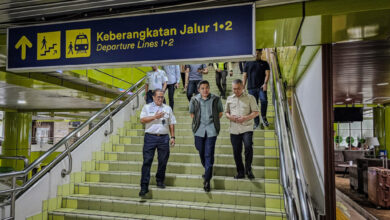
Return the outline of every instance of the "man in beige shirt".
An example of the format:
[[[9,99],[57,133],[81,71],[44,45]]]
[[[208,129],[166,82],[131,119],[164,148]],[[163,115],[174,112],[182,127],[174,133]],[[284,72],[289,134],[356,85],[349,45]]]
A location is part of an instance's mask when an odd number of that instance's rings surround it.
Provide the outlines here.
[[[237,174],[233,177],[236,179],[240,179],[245,178],[245,173],[250,180],[255,178],[252,172],[253,148],[253,119],[259,115],[259,110],[254,96],[244,93],[244,89],[243,82],[239,79],[237,79],[232,82],[233,95],[229,96],[226,102],[225,112],[226,116],[230,121],[230,135],[231,141],[233,148],[233,152],[237,170]],[[245,147],[245,169],[244,167],[241,154],[242,154],[242,146],[243,142]]]

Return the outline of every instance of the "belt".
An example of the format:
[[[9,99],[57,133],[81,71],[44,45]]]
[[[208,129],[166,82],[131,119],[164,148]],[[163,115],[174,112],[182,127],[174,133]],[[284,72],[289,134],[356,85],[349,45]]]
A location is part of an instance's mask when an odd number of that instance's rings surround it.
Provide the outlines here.
[[[151,133],[147,133],[145,134],[156,136],[166,136],[169,134],[155,134]]]

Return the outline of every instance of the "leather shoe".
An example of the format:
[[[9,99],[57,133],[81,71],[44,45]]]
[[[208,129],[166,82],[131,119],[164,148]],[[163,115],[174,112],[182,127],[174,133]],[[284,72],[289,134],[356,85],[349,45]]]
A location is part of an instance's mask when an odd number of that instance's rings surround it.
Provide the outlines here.
[[[245,175],[243,174],[236,174],[234,177],[234,179],[244,179],[245,177]]]
[[[248,179],[254,179],[255,177],[252,172],[253,171],[247,171],[247,175]]]
[[[146,195],[149,191],[148,189],[141,189],[140,193],[139,191],[139,196],[142,197]]]
[[[210,192],[210,182],[206,181],[204,183],[204,189],[206,192]]]
[[[157,182],[157,187],[162,189],[166,188],[166,185],[162,182]]]

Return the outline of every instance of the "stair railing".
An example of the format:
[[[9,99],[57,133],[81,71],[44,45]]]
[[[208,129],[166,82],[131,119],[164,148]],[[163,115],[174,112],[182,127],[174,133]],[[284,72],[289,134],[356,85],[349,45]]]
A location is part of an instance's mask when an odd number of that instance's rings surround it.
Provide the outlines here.
[[[281,184],[283,188],[285,208],[287,216],[287,219],[298,220],[307,220],[316,219],[316,217],[308,192],[305,181],[303,177],[304,174],[299,163],[299,155],[296,149],[296,141],[294,140],[292,122],[286,94],[285,88],[281,79],[281,74],[279,68],[276,52],[270,49],[266,49],[267,53],[267,57],[270,64],[271,73],[270,78],[271,82],[272,100],[275,110],[275,132],[277,133],[280,159],[280,174]]]
[[[82,143],[85,140],[99,128],[102,126],[114,115],[127,105],[133,98],[137,97],[137,105],[139,105],[138,94],[143,90],[144,86],[138,88],[146,78],[144,77],[133,85],[114,100],[96,113],[83,123],[76,129],[63,138],[56,144],[22,171],[18,171],[0,174],[0,179],[8,178],[12,180],[12,185],[11,189],[4,190],[0,191],[0,195],[10,195],[10,199],[0,204],[2,206],[10,205],[10,217],[3,219],[14,219],[15,215],[15,204],[16,198],[20,196],[23,192],[27,190],[55,166],[60,162]],[[51,155],[62,146],[67,144],[68,141],[82,131],[82,129],[93,124],[93,127],[91,128],[73,143],[69,146],[65,148],[65,150],[39,172],[37,173],[23,185],[18,187],[16,183],[16,178],[27,177],[30,171],[31,171]],[[66,172],[65,168],[61,174],[63,178],[70,173],[72,167],[69,167]],[[95,124],[95,120],[102,116],[102,114],[107,111],[110,112]],[[127,94],[136,89],[138,91],[129,96]],[[72,158],[69,156],[69,166],[72,166]],[[110,130],[112,129],[112,125],[110,122]],[[114,104],[120,104],[115,107]]]

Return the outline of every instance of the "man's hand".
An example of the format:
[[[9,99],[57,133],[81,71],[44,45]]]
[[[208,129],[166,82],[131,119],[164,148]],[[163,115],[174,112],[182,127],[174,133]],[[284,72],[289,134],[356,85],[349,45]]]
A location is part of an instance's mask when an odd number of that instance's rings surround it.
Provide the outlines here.
[[[233,75],[233,71],[230,71],[229,74],[231,78]]]
[[[179,83],[176,83],[175,86],[176,89],[180,88],[179,87]]]
[[[234,115],[230,115],[229,120],[233,122],[236,122],[236,120],[238,116]]]
[[[175,143],[175,139],[173,138],[171,138],[170,141],[170,146],[173,147],[174,147]]]
[[[154,116],[155,119],[159,119],[163,117],[164,116],[164,112],[157,111]]]
[[[263,84],[263,86],[262,87],[263,91],[267,91],[267,84]]]
[[[246,117],[244,116],[240,116],[236,118],[236,123],[240,123],[240,124],[246,121]]]

